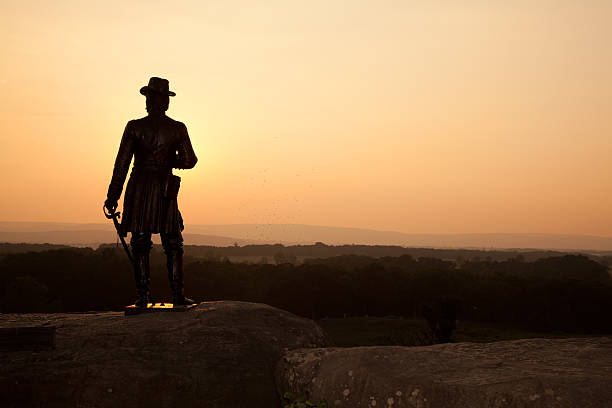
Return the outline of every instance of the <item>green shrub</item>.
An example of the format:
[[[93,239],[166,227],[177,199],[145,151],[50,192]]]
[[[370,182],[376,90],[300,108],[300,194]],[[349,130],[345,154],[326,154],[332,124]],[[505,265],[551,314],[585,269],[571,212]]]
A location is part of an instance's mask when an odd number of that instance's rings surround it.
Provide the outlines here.
[[[299,397],[289,392],[285,392],[283,396],[283,408],[329,408],[327,403],[323,398],[318,402],[313,402],[303,397]]]

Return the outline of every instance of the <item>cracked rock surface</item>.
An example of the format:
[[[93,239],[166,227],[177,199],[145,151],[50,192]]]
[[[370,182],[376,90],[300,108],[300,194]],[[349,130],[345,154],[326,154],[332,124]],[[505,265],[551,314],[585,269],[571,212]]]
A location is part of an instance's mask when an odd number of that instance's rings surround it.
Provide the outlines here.
[[[56,350],[0,352],[0,407],[266,407],[280,407],[274,376],[274,368],[285,351],[296,348],[326,346],[326,335],[314,322],[264,304],[232,301],[204,302],[190,311],[174,313],[168,312],[124,316],[122,312],[47,314],[0,314],[0,327],[16,327],[50,325],[56,326]]]
[[[595,408],[612,407],[612,338],[596,338],[515,340],[491,343],[464,343],[446,344],[424,347],[368,347],[301,349],[288,351],[277,367],[277,383],[280,388],[309,397],[313,402],[325,397],[330,407],[393,408],[416,407],[446,408],[537,407],[568,407]]]

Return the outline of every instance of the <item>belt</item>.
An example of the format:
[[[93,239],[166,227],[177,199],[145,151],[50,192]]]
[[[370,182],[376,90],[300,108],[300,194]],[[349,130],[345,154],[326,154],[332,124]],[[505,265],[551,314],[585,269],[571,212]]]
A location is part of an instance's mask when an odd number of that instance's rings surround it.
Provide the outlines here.
[[[132,171],[135,172],[154,172],[170,174],[172,173],[172,168],[167,166],[163,166],[148,164],[144,165],[136,165],[134,166]]]

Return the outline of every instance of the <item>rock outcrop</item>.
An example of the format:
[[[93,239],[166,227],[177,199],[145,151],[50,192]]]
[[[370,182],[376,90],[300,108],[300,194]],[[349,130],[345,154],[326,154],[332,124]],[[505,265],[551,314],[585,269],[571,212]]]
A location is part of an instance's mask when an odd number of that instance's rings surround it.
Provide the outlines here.
[[[325,334],[314,322],[263,304],[228,301],[204,303],[190,311],[179,313],[156,313],[126,316],[121,313],[0,315],[0,327],[50,325],[57,326],[56,348],[52,350],[0,352],[0,406],[5,407],[240,407],[260,407],[271,408],[280,406],[273,370],[287,349],[326,346]]]
[[[537,339],[510,341],[483,344],[471,343],[448,344],[425,347],[371,347],[306,349],[288,351],[277,368],[278,387],[316,401],[325,397],[330,407],[371,408],[434,407],[438,408],[549,407],[612,407],[612,338],[585,338],[581,339]]]
[[[445,344],[427,347],[379,347],[323,348],[327,342],[324,332],[312,321],[263,304],[229,301],[206,302],[190,311],[178,313],[156,313],[126,316],[118,312],[93,313],[0,315],[0,327],[53,325],[57,327],[56,349],[49,350],[0,352],[0,407],[223,407],[280,408],[279,394],[286,391],[315,400],[326,399],[331,407],[369,408],[438,407],[474,408],[507,407],[612,407],[612,338],[556,339],[533,339],[482,344],[470,343]]]

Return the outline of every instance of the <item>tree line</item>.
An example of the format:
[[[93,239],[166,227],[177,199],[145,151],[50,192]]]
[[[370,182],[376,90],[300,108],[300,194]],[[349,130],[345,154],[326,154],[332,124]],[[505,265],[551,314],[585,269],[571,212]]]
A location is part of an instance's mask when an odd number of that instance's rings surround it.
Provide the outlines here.
[[[395,245],[361,245],[357,244],[337,245],[327,245],[321,242],[309,245],[287,245],[279,244],[245,245],[241,246],[237,245],[221,247],[217,246],[195,245],[185,245],[185,253],[195,257],[215,260],[221,260],[226,257],[257,257],[264,258],[269,262],[283,263],[284,260],[294,264],[297,260],[307,258],[326,258],[345,255],[362,255],[376,258],[385,257],[398,257],[404,255],[409,255],[415,258],[427,257],[461,261],[468,259],[497,260],[505,260],[519,256],[527,261],[531,261],[547,257],[564,255],[569,253],[559,251],[527,249],[506,250],[496,249],[450,249],[407,247]],[[589,254],[592,259],[601,261],[602,256]],[[103,247],[112,247],[116,244],[104,244]]]
[[[218,300],[237,300],[266,303],[309,318],[353,316],[380,316],[433,317],[434,321],[459,319],[500,323],[534,330],[603,333],[612,332],[612,281],[607,266],[581,255],[564,255],[538,259],[530,262],[519,256],[504,260],[482,259],[452,260],[406,255],[374,258],[362,255],[343,255],[307,260],[301,264],[234,263],[224,260],[185,256],[185,293],[199,301]],[[95,250],[88,248],[70,248],[36,252],[7,254],[0,261],[0,312],[68,312],[102,310],[120,310],[135,299],[135,291],[131,268],[121,248],[106,246]],[[153,297],[160,301],[170,299],[163,254],[156,246],[151,255]]]

